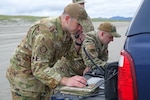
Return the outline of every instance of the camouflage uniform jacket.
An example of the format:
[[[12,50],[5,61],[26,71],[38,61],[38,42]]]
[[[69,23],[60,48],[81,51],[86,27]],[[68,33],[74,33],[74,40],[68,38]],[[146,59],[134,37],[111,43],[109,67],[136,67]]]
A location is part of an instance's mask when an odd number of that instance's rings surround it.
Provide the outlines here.
[[[17,47],[10,61],[10,64],[8,69],[6,75],[10,83],[12,90],[12,91],[16,91],[24,95],[26,95],[30,96],[31,94],[24,93],[23,91],[38,92],[43,92],[46,84],[49,88],[55,88],[59,83],[62,78],[61,73],[57,72],[57,70],[53,66],[56,62],[59,59],[63,56],[66,56],[68,51],[70,48],[73,41],[70,35],[70,34],[63,32],[62,28],[61,27],[60,19],[59,17],[57,18],[50,18],[42,19],[42,20],[38,22],[30,28],[27,34],[21,42]]]
[[[88,16],[89,25],[86,29],[85,31],[88,33],[89,32],[94,31],[94,26],[90,17]],[[86,33],[85,32],[85,34],[86,34]]]
[[[69,63],[66,65],[68,65],[70,69],[69,68],[70,76],[77,75],[83,75],[83,72],[86,67],[84,64],[84,62],[82,58],[81,50],[81,48],[78,52],[75,47],[75,43],[73,41],[73,44],[72,44],[68,55],[70,55],[66,57],[67,61],[66,63]]]
[[[97,33],[93,31],[94,32],[90,32],[86,34],[85,39],[83,43],[83,47],[85,47],[85,49],[95,63],[96,64],[99,66],[105,67],[104,66],[106,63],[108,59],[108,45],[103,45],[98,36],[98,33]],[[90,60],[85,53],[83,49],[82,50],[82,55],[85,65],[89,67],[93,68],[95,67],[91,61]]]
[[[76,44],[75,43],[76,39],[75,36],[72,36],[72,37],[74,41],[72,44],[68,55],[70,56],[66,57],[68,62],[67,61],[68,64],[66,65],[68,65],[70,69],[69,72],[70,70],[70,75],[83,75],[83,72],[86,67],[82,58],[82,52],[81,47],[79,51],[76,50],[75,46]],[[91,20],[89,16],[88,17],[88,21],[90,22],[83,33],[85,36],[88,32],[93,31],[94,31],[94,27]]]

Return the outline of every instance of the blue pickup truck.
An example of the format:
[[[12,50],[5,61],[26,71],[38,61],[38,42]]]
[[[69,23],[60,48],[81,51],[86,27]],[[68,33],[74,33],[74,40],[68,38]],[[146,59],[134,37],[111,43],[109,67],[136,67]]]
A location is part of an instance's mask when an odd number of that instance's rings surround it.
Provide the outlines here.
[[[150,0],[143,0],[140,5],[140,6],[137,11],[137,12],[132,20],[130,25],[126,33],[126,38],[123,49],[120,54],[119,64],[118,75],[118,99],[121,100],[149,100],[150,98],[150,74],[150,31],[150,12],[149,14],[150,8]]]

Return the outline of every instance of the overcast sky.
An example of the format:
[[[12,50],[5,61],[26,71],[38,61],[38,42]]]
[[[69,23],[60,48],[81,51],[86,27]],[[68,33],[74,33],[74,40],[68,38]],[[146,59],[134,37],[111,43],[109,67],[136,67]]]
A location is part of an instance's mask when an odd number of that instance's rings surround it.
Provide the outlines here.
[[[26,15],[43,16],[58,16],[63,12],[63,8],[68,4],[72,2],[72,0],[1,0],[0,3],[0,14],[7,15]],[[142,0],[84,0],[86,1],[85,6],[85,8],[89,16],[92,18],[100,17],[104,17],[108,18],[114,16],[115,16],[133,17],[136,11]]]

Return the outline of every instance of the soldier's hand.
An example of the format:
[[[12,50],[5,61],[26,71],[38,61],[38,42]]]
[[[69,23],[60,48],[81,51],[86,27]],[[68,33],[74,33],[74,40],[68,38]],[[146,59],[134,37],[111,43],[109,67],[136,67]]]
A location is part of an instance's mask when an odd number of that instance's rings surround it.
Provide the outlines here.
[[[62,85],[70,86],[79,87],[85,87],[87,83],[87,81],[84,77],[80,76],[72,76],[74,77],[66,78],[68,77],[63,77],[60,83]]]
[[[77,42],[75,43],[82,44],[83,40],[84,42],[85,36],[83,33],[79,33],[81,34],[77,34],[79,35],[78,38],[77,37],[75,41]]]

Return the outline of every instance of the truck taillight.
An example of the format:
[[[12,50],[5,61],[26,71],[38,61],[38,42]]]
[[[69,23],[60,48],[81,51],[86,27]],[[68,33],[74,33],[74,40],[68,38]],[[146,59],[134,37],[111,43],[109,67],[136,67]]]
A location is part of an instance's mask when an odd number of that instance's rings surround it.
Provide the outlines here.
[[[118,96],[119,100],[137,100],[137,92],[136,79],[134,66],[132,57],[124,50],[121,53],[121,55],[119,61],[118,77]]]

